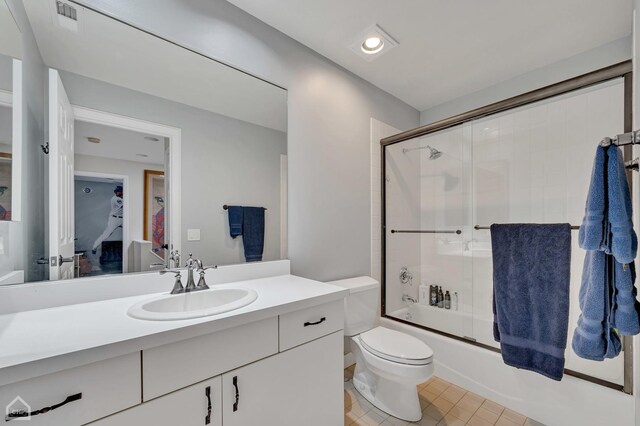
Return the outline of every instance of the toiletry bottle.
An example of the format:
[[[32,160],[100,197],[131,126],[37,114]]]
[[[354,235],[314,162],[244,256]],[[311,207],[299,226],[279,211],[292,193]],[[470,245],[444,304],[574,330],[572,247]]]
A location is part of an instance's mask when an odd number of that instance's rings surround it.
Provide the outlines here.
[[[443,308],[444,306],[444,295],[441,286],[440,286],[438,290],[437,304],[438,308]]]
[[[436,306],[437,304],[437,296],[438,298],[437,291],[437,286],[435,285],[434,284],[431,288],[430,305],[432,306]]]
[[[451,309],[451,296],[448,290],[445,294],[444,297],[444,308],[447,309]]]
[[[418,300],[419,304],[423,305],[427,305],[429,303],[430,297],[429,291],[425,282],[423,282],[419,287],[419,293]]]
[[[459,305],[458,297],[458,293],[456,292],[454,292],[453,301],[453,309],[457,311],[458,309],[458,303]]]

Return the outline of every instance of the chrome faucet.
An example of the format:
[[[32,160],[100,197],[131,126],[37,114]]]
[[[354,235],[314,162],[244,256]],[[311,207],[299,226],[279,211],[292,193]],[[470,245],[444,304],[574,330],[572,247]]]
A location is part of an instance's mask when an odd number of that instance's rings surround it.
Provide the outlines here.
[[[181,280],[181,271],[176,269],[170,269],[166,268],[160,271],[161,276],[162,275],[170,272],[175,274],[176,279],[171,294],[176,294],[187,293],[195,291],[209,289],[209,287],[206,283],[205,278],[205,271],[209,269],[217,269],[217,266],[203,267],[203,264],[201,260],[193,258],[192,254],[190,254],[186,264],[188,276],[186,285],[183,287]],[[199,272],[199,280],[197,286],[194,279],[194,270]]]
[[[179,268],[180,266],[180,255],[178,250],[171,250],[169,258],[169,262],[174,262],[173,263],[172,267]],[[170,264],[171,267],[171,263]]]
[[[403,294],[402,297],[402,301],[404,302],[417,303],[417,300],[414,298],[406,294]]]

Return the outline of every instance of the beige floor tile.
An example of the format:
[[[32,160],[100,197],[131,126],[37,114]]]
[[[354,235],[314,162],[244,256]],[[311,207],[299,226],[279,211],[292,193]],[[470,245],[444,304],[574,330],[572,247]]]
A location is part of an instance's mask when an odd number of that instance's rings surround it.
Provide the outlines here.
[[[499,415],[503,412],[504,408],[504,407],[494,402],[489,400],[485,400],[482,405],[482,407],[486,409]]]
[[[371,410],[357,420],[360,422],[364,422],[367,426],[377,426],[381,424],[385,421],[385,418],[384,418],[376,413],[372,410]]]
[[[358,418],[364,415],[368,410],[364,410],[360,404],[356,401],[354,404],[353,403],[347,412],[345,413],[350,414],[351,414],[357,418]]]
[[[506,409],[502,412],[501,417],[505,417],[506,418],[512,422],[517,424],[519,425],[523,425],[527,418],[523,415],[512,410],[505,408]]]
[[[494,424],[474,415],[467,423],[467,425],[472,426],[491,426]]]
[[[466,422],[472,417],[475,411],[465,410],[458,405],[455,405],[449,412],[448,414],[450,414]]]
[[[387,413],[374,406],[372,406],[372,408],[368,411],[374,413],[379,416],[383,418],[385,420],[389,417],[391,416]]]
[[[423,417],[422,418],[419,422],[415,422],[415,425],[424,426],[435,426],[438,424],[439,420],[437,420],[423,413]]]
[[[396,418],[392,416],[388,416],[383,425],[388,426],[405,426],[409,424],[407,421]]]
[[[454,404],[458,403],[462,398],[466,392],[465,390],[457,386],[453,385],[446,389],[440,396],[445,399],[446,399]]]
[[[522,424],[514,422],[503,416],[501,416],[498,420],[495,425],[498,426],[521,426]]]
[[[463,396],[468,399],[478,401],[482,403],[483,401],[484,403],[485,398],[479,395],[469,391]]]
[[[423,412],[423,418],[425,417],[429,417],[436,420],[436,423],[442,419],[446,413],[444,413],[435,406],[433,405],[429,405]]]
[[[474,399],[468,399],[466,395],[455,405],[459,406],[462,410],[474,412],[482,405],[482,402]]]
[[[453,408],[454,404],[447,400],[441,397],[440,397],[433,401],[433,405],[440,409],[443,413],[447,413],[448,412]]]
[[[446,390],[449,386],[449,385],[439,381],[434,381],[425,387],[424,389],[433,393],[440,394]]]
[[[423,389],[423,390],[419,392],[419,399],[422,400],[426,401],[427,405],[432,404],[439,396],[439,394],[434,393],[430,391],[427,389]]]
[[[351,425],[353,423],[361,416],[359,416],[351,412],[347,412],[344,416],[345,420],[345,426]]]
[[[524,425],[527,426],[545,426],[543,423],[539,422],[529,418],[528,417],[525,421]]]
[[[438,423],[438,426],[462,426],[466,425],[466,422],[458,418],[453,416],[449,413]]]
[[[492,424],[495,424],[498,419],[500,415],[494,412],[489,410],[483,406],[482,406],[474,413],[474,417],[479,417]]]

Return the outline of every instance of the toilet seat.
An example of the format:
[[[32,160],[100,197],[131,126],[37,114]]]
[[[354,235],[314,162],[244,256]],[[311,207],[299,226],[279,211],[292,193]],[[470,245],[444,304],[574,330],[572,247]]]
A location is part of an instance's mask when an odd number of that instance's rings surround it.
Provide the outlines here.
[[[402,364],[415,365],[426,365],[432,362],[433,353],[432,349],[423,342],[416,338],[405,333],[400,332],[383,327],[377,327],[359,335],[359,341],[365,349],[374,355],[386,360]]]

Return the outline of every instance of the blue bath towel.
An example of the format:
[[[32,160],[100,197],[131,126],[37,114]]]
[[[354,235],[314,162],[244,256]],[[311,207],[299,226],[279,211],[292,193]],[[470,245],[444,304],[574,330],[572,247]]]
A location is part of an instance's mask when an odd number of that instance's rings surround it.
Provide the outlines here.
[[[230,232],[230,236],[235,239],[237,236],[242,235],[243,213],[243,206],[227,206],[228,217]]]
[[[494,339],[500,343],[503,360],[508,365],[536,372],[558,381],[563,377],[568,329],[571,243],[571,229],[569,224],[495,224],[490,227],[493,256],[494,310]]]
[[[612,309],[614,294],[614,289],[611,285],[611,276],[615,268],[615,259],[603,251],[596,250],[587,251],[583,268],[581,288],[579,294],[579,305],[582,312],[578,320],[578,325],[574,333],[572,341],[572,347],[575,353],[582,358],[597,361],[601,361],[607,358],[615,358],[621,351],[621,342],[619,337],[612,326]]]
[[[263,252],[265,227],[265,209],[262,207],[243,207],[243,241],[245,258],[247,262],[262,261]]]
[[[606,163],[607,155],[605,147],[598,146],[592,170],[591,181],[587,199],[584,218],[581,226],[579,230],[579,246],[586,250],[599,250],[604,246],[606,235],[605,229],[606,225],[605,211],[606,185]]]
[[[621,150],[616,146],[610,146],[608,149],[607,198],[606,215],[610,225],[610,239],[607,252],[613,255],[617,261],[622,264],[628,264],[633,262],[636,256],[638,243],[636,234],[633,228],[632,217],[632,207],[629,187],[626,175],[626,171]]]

